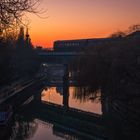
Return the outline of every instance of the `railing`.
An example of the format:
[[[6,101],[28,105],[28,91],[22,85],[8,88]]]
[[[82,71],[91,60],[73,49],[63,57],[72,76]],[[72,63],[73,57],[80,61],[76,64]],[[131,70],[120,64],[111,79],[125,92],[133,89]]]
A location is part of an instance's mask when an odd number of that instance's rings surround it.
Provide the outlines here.
[[[21,91],[34,83],[34,82],[35,81],[31,80],[26,81],[28,80],[24,81],[23,83],[23,80],[21,84],[20,82],[17,86],[17,83],[15,86],[9,87],[5,90],[0,93],[0,104],[7,100],[9,98]]]

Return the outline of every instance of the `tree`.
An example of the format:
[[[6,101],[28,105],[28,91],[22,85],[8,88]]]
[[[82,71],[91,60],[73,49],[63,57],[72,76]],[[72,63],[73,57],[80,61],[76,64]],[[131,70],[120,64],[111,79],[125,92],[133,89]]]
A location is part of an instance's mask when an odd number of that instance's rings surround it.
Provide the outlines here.
[[[140,31],[140,24],[137,24],[133,25],[129,27],[129,31],[130,33],[138,31]]]
[[[109,37],[113,38],[124,37],[127,35],[123,32],[121,31],[120,31],[114,33]]]
[[[0,0],[0,35],[4,34],[6,31],[7,29],[8,31],[8,32],[16,26],[14,25],[21,24],[23,15],[27,12],[33,13],[37,13],[37,10],[40,0]]]

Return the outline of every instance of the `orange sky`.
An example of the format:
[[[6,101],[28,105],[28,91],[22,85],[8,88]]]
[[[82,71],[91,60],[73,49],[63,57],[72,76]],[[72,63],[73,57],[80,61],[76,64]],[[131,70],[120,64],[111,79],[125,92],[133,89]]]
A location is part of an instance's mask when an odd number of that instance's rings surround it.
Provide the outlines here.
[[[121,30],[125,30],[131,25],[140,23],[140,0],[42,0],[42,3],[39,7],[48,10],[48,11],[40,16],[45,17],[49,16],[48,17],[47,19],[42,19],[35,15],[27,14],[28,18],[30,19],[30,23],[29,30],[33,44],[36,45],[40,45],[44,47],[52,47],[55,40],[74,39],[86,38],[105,37],[114,32]]]

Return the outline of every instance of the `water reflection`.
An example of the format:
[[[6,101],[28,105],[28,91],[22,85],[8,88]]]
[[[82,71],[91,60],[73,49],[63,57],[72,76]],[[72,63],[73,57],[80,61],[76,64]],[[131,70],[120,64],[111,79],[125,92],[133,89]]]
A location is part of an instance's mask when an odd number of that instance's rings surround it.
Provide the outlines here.
[[[42,92],[42,100],[45,101],[54,103],[62,105],[63,95],[62,97],[63,92],[61,94],[57,89],[59,88],[55,87],[49,87],[45,88]],[[61,89],[63,90],[63,88]]]
[[[70,92],[69,103],[70,107],[81,109],[81,110],[95,113],[100,114],[102,114],[102,107],[100,99],[101,95],[100,90],[95,92],[90,92],[89,90],[85,91],[85,88],[74,87],[70,87],[69,92]]]
[[[89,140],[104,140],[103,134],[107,132],[105,139],[109,138],[111,140],[126,139],[130,138],[130,140],[137,140],[137,136],[139,139],[139,111],[138,111],[139,100],[137,106],[135,99],[134,102],[128,103],[128,99],[121,100],[119,96],[114,98],[112,95],[112,92],[109,92],[109,88],[102,88],[102,94],[100,89],[96,90],[92,88],[87,87],[83,87],[69,86],[67,82],[67,76],[62,78],[63,74],[63,70],[58,72],[59,67],[57,67],[57,71],[54,66],[53,68],[54,76],[53,74],[48,78],[53,81],[49,84],[54,86],[48,86],[40,93],[33,92],[34,99],[31,103],[27,102],[20,111],[16,112],[14,124],[10,125],[10,132],[6,133],[9,138],[0,139],[1,140],[47,140],[45,139],[54,140],[88,140],[87,135],[92,133],[92,138]],[[88,112],[87,114],[79,113],[79,114],[69,110],[64,110],[68,108],[67,107],[79,109],[85,111],[92,112],[97,114],[94,116],[99,116],[98,114],[102,114],[101,118],[105,117],[105,124],[99,121],[98,117],[90,116]],[[43,101],[58,104],[62,106],[56,106],[56,107],[46,104],[40,102],[40,98]],[[79,137],[78,129],[82,133]],[[97,130],[100,134],[94,134]],[[48,72],[52,73],[52,69]],[[66,108],[61,107],[65,106]],[[132,99],[129,100],[132,101]]]
[[[27,120],[25,119],[21,116],[16,116],[16,120],[14,125],[13,128],[13,132],[11,138],[11,140],[20,140],[18,139],[22,140],[29,139],[33,137],[36,132],[37,128],[38,130],[38,124],[34,121],[36,120]]]
[[[82,87],[84,88],[78,87],[69,87],[68,103],[69,107],[77,108],[78,109],[85,111],[91,112],[99,114],[102,114],[101,103],[100,99],[101,95],[101,91],[99,90],[98,90],[95,92],[90,91],[88,87]],[[42,92],[42,101],[45,101],[61,105],[63,105],[64,101],[63,100],[63,87],[46,87]]]
[[[101,90],[100,89],[95,91],[90,90],[90,88],[88,87],[81,87],[83,88],[79,87],[72,87],[69,89],[73,91],[69,91],[73,93],[73,98],[80,101],[81,102],[88,102],[90,100],[93,102],[100,102],[101,94]]]
[[[35,112],[35,106],[32,106],[32,103],[31,103],[26,106],[23,106],[21,110],[16,113],[14,117],[14,122],[12,126],[11,127],[11,133],[10,137],[6,139],[1,139],[4,140],[47,140],[45,139],[52,140],[82,140],[82,138],[74,133],[70,132],[70,128],[68,128],[60,124],[58,124],[54,122],[50,122],[48,118],[48,120],[46,119],[45,121],[41,119],[38,119],[38,116]],[[40,107],[39,111],[41,109]],[[47,116],[47,115],[48,114],[44,115]]]

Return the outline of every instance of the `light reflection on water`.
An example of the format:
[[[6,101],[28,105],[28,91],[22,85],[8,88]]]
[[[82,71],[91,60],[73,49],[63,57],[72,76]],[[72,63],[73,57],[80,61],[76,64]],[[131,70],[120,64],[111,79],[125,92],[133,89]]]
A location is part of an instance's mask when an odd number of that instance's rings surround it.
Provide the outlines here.
[[[17,112],[16,113],[14,117],[15,118],[14,123],[11,127],[11,134],[10,138],[3,140],[83,140],[75,130],[76,133],[72,133],[69,129],[71,130],[71,128],[62,125],[55,122],[52,122],[47,120],[45,121],[38,118],[33,112],[35,112],[36,108],[37,107],[32,106],[32,102],[24,106]],[[102,114],[101,110],[100,95],[100,91],[94,92],[90,92],[86,91],[86,88],[80,89],[82,88],[74,87],[70,87],[69,90],[69,107],[77,108],[86,111],[94,112],[95,113]],[[62,105],[63,103],[63,87],[48,87],[43,90],[42,95],[42,100]]]
[[[75,108],[78,109],[85,111],[91,112],[99,114],[102,114],[101,103],[100,98],[101,94],[100,90],[99,90],[95,92],[83,91],[83,89],[76,87],[70,87],[69,90],[69,107]],[[43,90],[42,95],[42,101],[45,101],[58,104],[61,105],[63,104],[63,87],[47,87]]]
[[[45,101],[54,103],[62,105],[63,95],[62,97],[63,93],[63,87],[62,89],[62,93],[56,89],[59,89],[55,87],[50,87],[52,88],[49,87],[47,88],[45,88],[42,92],[42,100]]]
[[[54,122],[45,121],[38,119],[36,119],[36,116],[32,116],[32,111],[35,112],[33,111],[37,108],[32,107],[32,104],[30,107],[30,103],[24,106],[23,106],[21,111],[17,112],[15,115],[16,120],[15,118],[14,124],[12,127],[12,134],[10,138],[7,140],[47,140],[45,139],[52,140],[84,140],[78,135],[76,135],[70,132],[65,131],[65,130],[69,130],[71,128],[63,128],[64,126],[59,125]],[[87,111],[88,111],[101,114],[101,105],[99,95],[100,97],[100,91],[97,91],[97,93],[85,92],[81,92],[81,88],[75,87],[70,87],[69,90],[69,107],[72,107]],[[48,87],[43,90],[42,95],[42,100],[60,104],[62,105],[63,99],[63,88],[61,87]]]
[[[64,139],[71,140],[78,140],[80,139],[75,137],[77,136],[70,135],[60,131],[59,130],[55,125],[48,122],[45,122],[38,119],[36,119],[28,121],[27,118],[22,117],[22,122],[21,120],[16,121],[13,127],[12,128],[12,133],[9,139],[7,140],[66,140]],[[21,116],[18,115],[18,118],[21,118]]]
[[[38,120],[36,119],[35,121],[38,125],[38,127],[35,133],[30,139],[31,140],[47,140],[45,139],[52,140],[64,140],[64,138],[59,137],[54,133],[53,126],[52,124]]]

